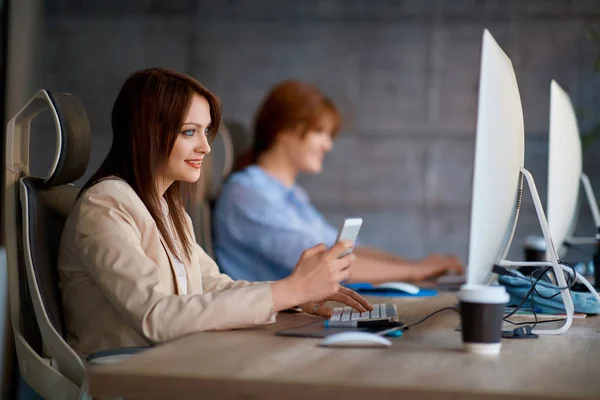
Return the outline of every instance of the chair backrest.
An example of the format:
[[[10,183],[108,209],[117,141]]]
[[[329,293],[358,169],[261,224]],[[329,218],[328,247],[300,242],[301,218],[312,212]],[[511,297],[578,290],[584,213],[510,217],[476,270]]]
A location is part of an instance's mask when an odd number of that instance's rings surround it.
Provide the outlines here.
[[[233,121],[228,121],[220,127],[218,134],[223,147],[223,161],[216,164],[211,157],[203,162],[203,169],[199,186],[189,210],[195,230],[196,240],[208,255],[215,259],[214,247],[213,247],[212,216],[214,205],[222,184],[225,179],[230,175],[239,156],[248,150],[250,146],[247,132],[241,124]],[[214,170],[216,165],[222,166],[218,170]]]
[[[220,133],[222,135],[225,149],[225,160],[221,173],[220,180],[214,188],[212,193],[213,199],[217,194],[223,180],[225,180],[232,172],[236,165],[238,158],[249,150],[251,145],[248,132],[242,124],[236,121],[227,121]]]
[[[73,186],[67,185],[54,187],[46,185],[43,179],[34,177],[23,177],[20,182],[20,190],[25,243],[26,255],[31,257],[30,261],[35,275],[35,282],[42,298],[42,305],[51,325],[61,336],[65,337],[62,308],[61,296],[58,286],[58,276],[57,267],[58,251],[63,228],[66,220],[77,199],[79,189]]]
[[[65,221],[77,199],[78,191],[71,183],[83,175],[89,161],[91,144],[91,131],[86,114],[80,101],[71,95],[41,90],[9,122],[7,128],[5,200],[7,251],[11,316],[20,368],[24,379],[32,388],[46,398],[63,398],[77,396],[85,376],[84,363],[65,341],[61,298],[58,282],[57,260],[60,240]],[[51,169],[45,178],[29,176],[29,133],[31,122],[43,109],[50,109],[55,123],[57,144]],[[31,308],[36,316],[34,321],[31,317]]]

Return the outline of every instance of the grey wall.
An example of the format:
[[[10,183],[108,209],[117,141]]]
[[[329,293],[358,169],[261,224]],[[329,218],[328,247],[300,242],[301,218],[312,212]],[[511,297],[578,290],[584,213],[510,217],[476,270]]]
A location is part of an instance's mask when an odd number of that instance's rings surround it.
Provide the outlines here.
[[[596,47],[584,32],[589,27],[600,28],[600,1],[590,0],[394,1],[372,0],[272,1],[127,1],[81,2],[73,0],[47,0],[36,80],[38,86],[77,94],[86,104],[95,136],[91,169],[96,168],[110,146],[109,110],[125,77],[135,69],[152,66],[170,66],[191,74],[223,98],[225,117],[248,125],[264,91],[280,80],[293,77],[315,83],[336,101],[344,116],[343,130],[321,176],[301,177],[315,204],[336,224],[346,215],[362,216],[366,221],[360,237],[366,242],[410,256],[421,256],[432,251],[454,252],[466,260],[481,37],[483,28],[488,28],[514,63],[522,95],[527,135],[527,167],[534,173],[543,199],[546,191],[549,84],[553,77],[570,93],[575,104],[588,110],[583,125],[590,126],[600,118],[592,112],[600,106],[600,76],[592,76]],[[528,196],[518,230],[518,242],[527,233],[539,233]],[[595,172],[594,154],[600,154],[600,145],[586,152],[586,166],[600,194],[600,173]],[[42,152],[53,140],[40,134],[34,142],[39,150],[38,164],[47,163]],[[513,246],[512,255],[520,253],[519,246]]]

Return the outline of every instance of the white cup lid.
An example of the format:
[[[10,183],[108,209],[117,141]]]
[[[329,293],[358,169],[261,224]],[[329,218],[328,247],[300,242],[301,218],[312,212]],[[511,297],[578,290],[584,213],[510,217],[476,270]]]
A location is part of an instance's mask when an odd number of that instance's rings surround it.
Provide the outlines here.
[[[467,284],[462,285],[457,295],[460,302],[474,303],[495,304],[506,304],[509,300],[509,296],[505,289],[505,287],[501,285],[492,285]]]
[[[546,251],[547,249],[547,245],[544,237],[540,236],[527,236],[525,239],[525,247],[532,249],[535,249],[539,251]]]

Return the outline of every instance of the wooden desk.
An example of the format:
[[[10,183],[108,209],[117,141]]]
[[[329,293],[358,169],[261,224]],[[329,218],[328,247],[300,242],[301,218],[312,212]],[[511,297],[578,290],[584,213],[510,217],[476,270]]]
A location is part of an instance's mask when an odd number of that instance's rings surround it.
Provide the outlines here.
[[[600,316],[576,320],[568,332],[559,336],[545,336],[538,339],[504,340],[501,354],[496,357],[477,356],[461,351],[461,335],[454,330],[460,320],[458,314],[448,310],[395,338],[393,347],[370,349],[334,349],[317,347],[318,339],[279,337],[274,335],[274,331],[314,321],[316,317],[303,314],[280,314],[276,324],[253,329],[224,332],[205,332],[192,335],[137,355],[118,364],[90,368],[90,393],[94,396],[123,396],[129,399],[197,399],[250,397],[264,399],[342,398],[347,399],[503,399],[600,398]],[[428,298],[395,298],[401,319],[407,323],[414,322],[435,310],[454,303],[456,297],[450,293]],[[370,298],[374,302],[390,301],[390,298]]]

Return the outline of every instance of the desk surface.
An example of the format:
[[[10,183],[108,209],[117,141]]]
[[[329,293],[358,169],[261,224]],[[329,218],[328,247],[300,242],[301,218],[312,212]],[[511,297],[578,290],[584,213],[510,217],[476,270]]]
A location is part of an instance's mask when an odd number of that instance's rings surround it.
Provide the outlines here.
[[[295,338],[274,336],[275,331],[308,323],[318,318],[304,314],[279,314],[276,324],[251,329],[223,332],[202,332],[162,345],[117,364],[90,368],[90,394],[94,396],[123,396],[129,399],[161,399],[224,398],[241,397],[300,399],[316,397],[353,399],[378,398],[458,399],[553,398],[600,398],[600,315],[576,320],[568,332],[559,336],[542,336],[537,339],[504,340],[501,354],[495,357],[477,356],[461,351],[461,336],[455,329],[459,321],[459,315],[448,310],[405,332],[402,337],[391,339],[395,343],[389,348],[336,349],[317,347],[319,339]],[[431,312],[454,303],[456,297],[450,293],[428,298],[369,298],[373,302],[393,302],[397,304],[401,320],[407,323],[415,322]]]

